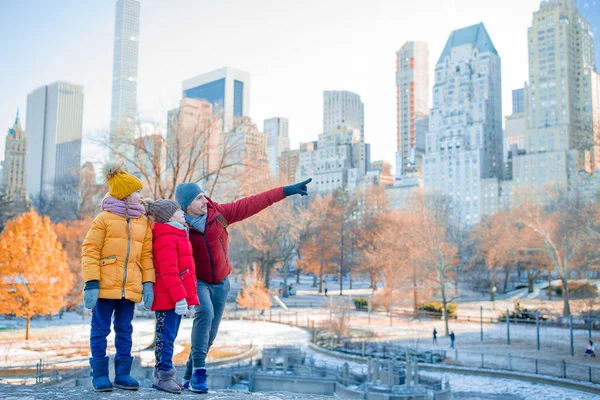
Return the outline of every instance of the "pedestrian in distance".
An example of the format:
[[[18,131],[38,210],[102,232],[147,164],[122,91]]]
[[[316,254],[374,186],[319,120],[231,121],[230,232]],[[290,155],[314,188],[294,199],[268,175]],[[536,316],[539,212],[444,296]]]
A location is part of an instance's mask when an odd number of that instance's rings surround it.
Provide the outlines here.
[[[450,337],[451,345],[450,343],[450,348],[454,349],[455,347],[455,335],[453,331],[451,331],[449,337]]]
[[[588,344],[585,351],[584,356],[590,356],[594,358],[595,358],[595,346],[594,342],[590,339],[589,341],[588,339]]]
[[[326,298],[328,295],[328,289],[326,288],[324,288],[324,294]]]
[[[147,206],[148,212],[154,223],[152,228],[153,238],[153,251],[154,265],[156,272],[156,282],[154,286],[154,302],[152,308],[156,316],[155,365],[153,373],[153,387],[159,390],[177,394],[181,393],[181,387],[175,379],[176,375],[176,370],[173,366],[174,345],[182,318],[187,312],[189,307],[199,305],[194,261],[188,235],[188,231],[183,212],[174,200],[159,200],[154,202],[148,201]]]
[[[183,387],[198,393],[208,393],[207,374],[205,362],[207,354],[216,337],[226,303],[230,285],[228,278],[232,268],[229,258],[229,248],[227,226],[242,221],[256,214],[275,203],[295,194],[308,196],[307,187],[312,178],[302,182],[287,186],[273,189],[229,203],[220,204],[207,197],[197,183],[182,183],[176,187],[175,198],[184,212],[186,221],[190,227],[190,239],[196,267],[197,292],[200,305],[195,308],[191,342],[191,350],[184,376]]]
[[[108,162],[103,167],[103,173],[109,187],[109,193],[103,200],[101,205],[102,211],[96,217],[82,244],[82,265],[84,285],[83,299],[85,307],[92,310],[90,338],[91,356],[90,361],[93,389],[98,392],[113,391],[113,384],[109,378],[109,358],[106,354],[107,337],[111,331],[111,321],[115,332],[114,387],[129,390],[137,390],[140,384],[130,375],[133,359],[131,354],[134,310],[135,303],[142,301],[146,309],[150,309],[153,302],[153,284],[155,280],[155,271],[152,259],[152,233],[144,206],[140,203],[142,184],[138,178],[128,173],[122,163]]]
[[[436,345],[437,345],[437,333],[438,333],[435,327],[434,326],[433,333],[433,344]]]

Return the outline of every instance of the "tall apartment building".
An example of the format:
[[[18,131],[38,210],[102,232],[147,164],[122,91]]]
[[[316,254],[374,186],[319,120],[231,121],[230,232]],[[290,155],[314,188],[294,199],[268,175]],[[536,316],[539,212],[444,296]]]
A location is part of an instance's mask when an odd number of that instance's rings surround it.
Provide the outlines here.
[[[180,101],[180,106],[168,112],[167,123],[167,140],[166,159],[167,179],[171,179],[173,174],[178,174],[175,180],[184,179],[206,185],[212,180],[221,160],[222,148],[227,143],[221,143],[222,137],[222,119],[220,115],[214,113],[212,104],[206,101],[185,98]]]
[[[476,223],[480,218],[483,209],[482,205],[480,181],[490,178],[499,179],[502,173],[502,130],[501,63],[500,58],[483,24],[482,23],[452,32],[435,67],[435,83],[433,87],[433,106],[429,114],[430,129],[426,139],[426,153],[424,159],[424,181],[425,189],[438,191],[452,198],[463,221],[468,224]]]
[[[138,176],[144,184],[144,191],[147,197],[157,198],[162,195],[156,190],[161,187],[158,183],[162,181],[165,183],[168,175],[167,166],[167,146],[164,137],[159,134],[153,134],[134,139],[134,158],[137,169]]]
[[[293,149],[295,150],[284,151],[281,155],[278,160],[278,178],[283,184],[288,185],[294,183],[295,181],[296,172],[299,166],[301,149]]]
[[[407,42],[396,53],[396,92],[397,114],[397,141],[396,164],[396,180],[400,180],[404,176],[412,171],[422,169],[422,158],[425,151],[425,138],[428,127],[427,117],[429,110],[429,54],[427,42]]]
[[[137,106],[138,58],[139,48],[140,22],[140,0],[117,0],[116,5],[113,66],[111,117],[111,141],[112,155],[121,157],[130,160],[133,154],[133,141],[135,134]]]
[[[355,93],[347,91],[324,91],[323,124],[323,133],[331,132],[341,125],[349,126],[360,131],[360,140],[364,143],[364,106],[359,95]]]
[[[185,80],[182,84],[183,97],[207,101],[212,104],[214,113],[222,115],[223,121],[223,132],[230,132],[234,127],[236,120],[249,116],[250,98],[250,77],[249,73],[230,67],[225,67]]]
[[[532,25],[528,31],[529,61],[529,81],[526,87],[526,116],[525,153],[513,159],[513,179],[519,188],[535,190],[542,196],[548,186],[559,186],[566,187],[575,179],[577,171],[598,169],[600,165],[600,131],[595,121],[593,87],[598,78],[593,69],[593,36],[588,23],[580,16],[576,3],[572,0],[550,0],[541,2],[539,10],[533,14]]]
[[[27,108],[26,129],[28,138],[26,156],[26,185],[28,196],[33,197],[42,196],[47,199],[54,198],[73,198],[76,194],[78,185],[81,151],[84,93],[81,86],[62,81],[58,81],[52,84],[43,86],[30,93],[27,97]]]
[[[590,28],[593,34],[594,39],[595,57],[595,65],[596,71],[600,73],[600,0],[578,0],[579,10],[582,17],[590,24]]]
[[[17,111],[16,119],[12,127],[8,129],[5,144],[5,153],[2,173],[3,177],[1,185],[4,193],[12,199],[20,200],[24,200],[26,196],[25,181],[25,162],[26,155],[27,137],[25,132],[22,128],[20,123],[19,112]]]
[[[232,166],[220,172],[220,177],[215,188],[215,197],[221,201],[232,201],[238,198],[256,193],[256,184],[268,180],[269,176],[269,166],[267,158],[267,141],[266,134],[259,131],[257,127],[249,117],[241,117],[236,123],[232,131],[223,134],[223,140],[227,140],[228,146],[225,163]]]
[[[521,89],[516,89],[512,91],[512,114],[520,114],[524,113],[525,109],[525,101],[524,88],[519,88]]]
[[[264,132],[267,136],[267,154],[271,176],[277,178],[279,174],[278,169],[278,160],[282,153],[290,150],[289,127],[289,121],[287,118],[277,117],[264,120],[263,127]]]
[[[330,193],[339,188],[354,190],[368,169],[365,165],[370,164],[370,146],[361,141],[361,130],[345,125],[340,125],[331,132],[320,134],[317,143],[306,150],[300,152],[300,160],[296,175],[297,182],[312,176],[316,193]]]
[[[512,90],[512,114],[505,117],[505,127],[503,135],[503,161],[505,168],[508,161],[509,155],[512,151],[515,154],[525,149],[525,137],[526,119],[524,111],[524,89]],[[503,179],[511,179],[511,177],[505,174]]]

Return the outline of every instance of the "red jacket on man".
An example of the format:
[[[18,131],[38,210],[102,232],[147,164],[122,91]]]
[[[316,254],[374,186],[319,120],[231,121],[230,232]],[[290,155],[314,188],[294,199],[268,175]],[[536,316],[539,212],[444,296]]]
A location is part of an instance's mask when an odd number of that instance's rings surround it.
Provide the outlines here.
[[[241,221],[254,215],[273,204],[284,199],[283,187],[280,187],[236,201],[232,203],[221,204],[214,202],[207,197],[207,220],[204,235],[190,227],[190,239],[192,246],[197,278],[211,284],[217,284],[224,280],[231,272],[232,267],[229,260],[228,245],[228,234],[226,227],[230,224]]]
[[[197,293],[197,284],[195,276],[195,265],[191,245],[185,230],[163,223],[155,222],[152,229],[153,237],[153,260],[156,273],[156,281],[154,285],[154,300],[151,311],[164,311],[174,309],[176,302],[185,298],[188,305],[200,305]]]

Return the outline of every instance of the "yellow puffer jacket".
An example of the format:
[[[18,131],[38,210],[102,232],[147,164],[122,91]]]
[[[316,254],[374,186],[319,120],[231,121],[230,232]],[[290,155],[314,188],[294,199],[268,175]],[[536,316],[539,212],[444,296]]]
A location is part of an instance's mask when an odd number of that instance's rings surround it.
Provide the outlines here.
[[[119,299],[123,297],[135,302],[140,302],[142,298],[142,283],[149,282],[155,283],[155,271],[152,258],[152,235],[151,226],[146,216],[129,219],[130,230],[127,229],[128,222],[125,218],[111,212],[103,211],[95,219],[82,245],[82,265],[84,282],[95,280],[99,281],[99,298],[110,299]]]

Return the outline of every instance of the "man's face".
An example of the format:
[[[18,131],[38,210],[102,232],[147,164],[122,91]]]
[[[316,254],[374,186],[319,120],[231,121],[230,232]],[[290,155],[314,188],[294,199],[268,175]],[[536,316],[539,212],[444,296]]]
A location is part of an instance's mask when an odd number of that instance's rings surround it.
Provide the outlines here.
[[[190,204],[187,209],[188,214],[194,217],[205,215],[207,212],[207,207],[208,201],[204,193],[200,193]]]

